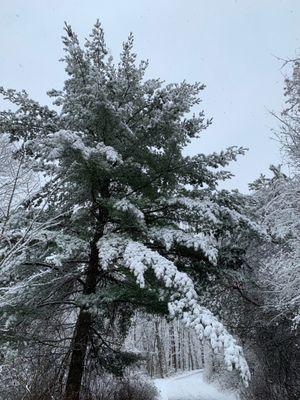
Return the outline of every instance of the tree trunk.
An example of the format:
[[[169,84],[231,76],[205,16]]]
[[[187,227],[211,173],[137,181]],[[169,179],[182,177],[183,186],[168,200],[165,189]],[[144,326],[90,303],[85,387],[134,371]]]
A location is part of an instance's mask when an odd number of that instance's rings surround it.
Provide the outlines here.
[[[174,322],[173,320],[170,324],[170,330],[171,348],[171,364],[174,370],[174,372],[176,372],[178,371],[177,364],[177,352],[175,335]]]
[[[71,360],[66,385],[65,395],[64,400],[78,400],[80,395],[81,383],[84,370],[84,364],[88,343],[88,339],[91,322],[91,316],[88,312],[83,309],[81,309],[77,320],[73,338],[73,342]]]
[[[189,358],[189,368],[190,370],[194,370],[194,365],[193,352],[191,340],[190,332],[188,332],[188,340],[189,354],[188,352]]]
[[[181,359],[182,370],[185,371],[186,369],[185,355],[186,351],[185,340],[185,330],[184,330],[181,325],[180,330],[180,334],[182,346]]]
[[[202,341],[201,344],[201,368],[204,368],[205,362],[204,346],[204,341]]]
[[[178,320],[176,324],[177,340],[177,368],[180,370],[182,370],[181,360],[182,352],[180,336],[180,328],[178,322]]]
[[[90,330],[92,322],[92,317],[89,311],[84,305],[80,310],[75,327],[73,336],[71,358],[65,390],[64,400],[79,400],[80,393],[83,374],[84,373],[85,359],[88,347]],[[95,237],[91,244],[90,260],[89,261],[83,292],[84,295],[89,295],[95,293],[96,290],[97,280],[99,273],[99,261],[97,245],[98,238]]]
[[[165,362],[164,360],[165,356],[163,344],[162,344],[159,331],[159,321],[157,320],[155,320],[155,334],[157,347],[158,357],[158,362],[160,377],[163,378],[164,378],[165,374]]]

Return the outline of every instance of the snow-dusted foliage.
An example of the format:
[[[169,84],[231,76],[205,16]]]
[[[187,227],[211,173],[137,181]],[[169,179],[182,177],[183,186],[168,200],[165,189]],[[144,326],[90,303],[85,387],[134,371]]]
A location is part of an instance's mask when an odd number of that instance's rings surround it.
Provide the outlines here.
[[[94,158],[95,160],[103,158],[113,163],[116,162],[122,162],[121,158],[113,147],[107,146],[102,142],[96,142],[95,140],[94,146],[85,145],[84,141],[85,135],[83,133],[64,130],[60,130],[52,134],[49,134],[45,139],[39,143],[40,148],[42,152],[49,150],[46,154],[46,159],[51,160],[56,160],[59,158],[63,157],[64,153],[72,151],[77,152],[83,159],[87,160]],[[27,146],[32,144],[27,142]]]
[[[144,221],[144,214],[135,206],[129,201],[125,198],[121,199],[123,200],[119,200],[115,202],[114,207],[118,210],[123,211],[124,213],[128,212],[133,214],[133,217],[142,222]]]
[[[157,279],[163,282],[166,287],[171,289],[173,293],[168,304],[169,313],[173,317],[181,318],[187,327],[193,327],[197,333],[200,339],[209,338],[214,353],[223,353],[226,365],[229,370],[236,368],[245,382],[249,380],[250,376],[249,369],[243,355],[242,349],[209,310],[199,304],[193,281],[186,273],[178,271],[173,262],[160,255],[157,251],[153,251],[141,243],[120,237],[118,241],[116,237],[106,240],[102,238],[99,244],[100,252],[105,256],[101,259],[107,266],[108,260],[112,263],[116,262],[116,257],[122,253],[123,262],[120,264],[131,270],[134,275],[138,284],[142,287],[145,287],[145,275],[147,270],[152,269]],[[105,251],[101,250],[103,245]],[[108,253],[108,257],[104,255]]]
[[[202,251],[205,256],[214,264],[216,264],[218,255],[218,245],[215,237],[205,234],[202,232],[198,233],[192,232],[187,232],[183,231],[183,230],[165,227],[157,227],[151,229],[149,233],[153,239],[157,240],[163,243],[163,244],[168,252],[175,244],[181,245],[185,247],[194,249],[196,251]]]
[[[292,74],[285,79],[285,89],[284,93],[286,97],[286,106],[280,115],[275,115],[280,124],[280,128],[276,133],[281,143],[283,152],[289,157],[286,160],[294,173],[299,174],[300,162],[300,132],[299,128],[300,116],[300,98],[299,94],[300,80],[300,61],[299,57],[287,63],[287,64],[292,67]]]
[[[286,157],[285,161],[289,164],[293,176],[289,177],[283,173],[281,167],[270,166],[273,178],[260,177],[253,185],[256,211],[262,224],[273,238],[272,245],[265,253],[260,270],[260,279],[265,291],[265,306],[279,317],[285,317],[292,318],[298,324],[300,312],[300,253],[299,249],[300,231],[300,115],[300,100],[299,96],[300,80],[299,58],[292,62],[293,71],[291,76],[285,80],[286,107],[280,115],[275,115],[281,126],[277,134]]]
[[[158,79],[145,79],[146,62],[137,63],[131,34],[124,45],[117,65],[108,54],[101,25],[97,22],[85,46],[81,47],[77,36],[67,24],[64,40],[67,79],[62,90],[52,90],[49,94],[60,111],[51,110],[29,99],[27,93],[0,88],[0,94],[17,106],[17,110],[0,112],[0,133],[7,132],[12,139],[22,141],[25,162],[38,174],[43,175],[43,183],[39,191],[25,199],[11,219],[10,231],[0,245],[1,281],[1,328],[13,314],[15,322],[2,332],[5,339],[15,337],[14,330],[17,323],[23,333],[15,339],[27,343],[33,341],[48,342],[40,337],[42,324],[55,325],[49,336],[65,355],[69,353],[70,329],[73,334],[73,345],[70,349],[69,373],[66,382],[66,399],[73,398],[80,389],[85,363],[91,368],[94,361],[106,363],[105,368],[120,368],[125,362],[116,346],[125,333],[134,308],[142,308],[150,312],[167,312],[166,303],[171,316],[179,316],[200,335],[208,338],[214,350],[223,353],[227,368],[236,368],[246,383],[249,378],[249,372],[240,347],[219,321],[200,304],[192,277],[197,282],[197,290],[204,289],[208,276],[217,279],[219,271],[235,263],[235,250],[247,232],[257,235],[264,234],[244,213],[244,198],[237,193],[218,189],[218,182],[232,176],[223,169],[245,149],[232,147],[218,154],[185,156],[183,150],[192,138],[198,138],[211,121],[206,120],[202,111],[191,116],[190,111],[198,106],[203,85],[198,83],[165,84]],[[108,324],[118,341],[107,343]],[[55,338],[59,322],[68,333]],[[87,358],[88,350],[97,354]]]
[[[22,141],[10,141],[9,137],[6,133],[0,136],[0,211],[1,223],[6,224],[2,229],[2,235],[14,210],[19,206],[23,199],[34,193],[37,189],[39,185],[39,177],[34,175],[30,166],[25,163],[26,154],[22,145]]]
[[[264,258],[261,262],[261,266],[258,277],[261,285],[263,286],[265,307],[273,311],[278,317],[286,315],[297,323],[300,312],[300,253],[299,249],[300,231],[300,213],[299,190],[300,184],[299,177],[289,178],[281,172],[279,168],[272,167],[274,177],[270,179],[264,178],[256,182],[257,190],[254,196],[257,212],[261,218],[261,222],[272,238],[272,243],[265,252]]]

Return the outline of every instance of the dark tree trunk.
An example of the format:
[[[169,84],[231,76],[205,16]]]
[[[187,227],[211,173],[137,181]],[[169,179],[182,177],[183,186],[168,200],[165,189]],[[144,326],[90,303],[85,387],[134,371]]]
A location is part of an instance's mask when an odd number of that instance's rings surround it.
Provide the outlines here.
[[[85,359],[88,347],[89,337],[92,321],[92,317],[88,310],[84,307],[82,307],[79,313],[74,331],[72,343],[71,359],[66,384],[64,400],[79,400],[81,387],[85,364]],[[97,245],[98,237],[92,241],[91,246],[90,258],[86,276],[85,286],[84,284],[83,294],[87,295],[95,293],[99,274],[99,261]]]
[[[177,352],[175,336],[174,321],[172,321],[172,322],[170,325],[171,347],[171,357],[172,367],[173,367],[175,372],[179,371],[178,370],[177,361]]]
[[[83,309],[81,309],[77,320],[73,338],[72,352],[68,375],[66,385],[65,395],[64,400],[78,400],[79,398],[84,367],[85,358],[88,344],[88,340],[89,332],[91,324],[91,316],[88,312]]]

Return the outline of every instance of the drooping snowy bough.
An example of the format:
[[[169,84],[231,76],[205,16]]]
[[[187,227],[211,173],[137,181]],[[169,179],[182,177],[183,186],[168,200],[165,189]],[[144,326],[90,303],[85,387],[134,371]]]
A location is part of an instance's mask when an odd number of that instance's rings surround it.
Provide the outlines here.
[[[166,288],[170,288],[172,292],[168,306],[170,316],[181,319],[187,327],[192,327],[196,332],[200,339],[207,338],[210,342],[212,348],[215,353],[223,354],[226,367],[230,371],[234,369],[238,370],[243,382],[247,385],[250,378],[250,372],[241,347],[225,328],[222,323],[217,320],[209,310],[199,304],[193,281],[186,273],[179,271],[173,262],[162,256],[156,251],[152,250],[140,242],[133,241],[122,236],[112,235],[112,236],[103,237],[98,243],[100,258],[102,264],[107,270],[110,264],[116,266],[116,264],[129,269],[134,275],[138,284],[143,288],[145,285],[145,274],[147,270],[152,269],[157,279],[163,282]],[[179,231],[177,231],[175,237],[179,237]],[[183,239],[187,235],[182,232]]]

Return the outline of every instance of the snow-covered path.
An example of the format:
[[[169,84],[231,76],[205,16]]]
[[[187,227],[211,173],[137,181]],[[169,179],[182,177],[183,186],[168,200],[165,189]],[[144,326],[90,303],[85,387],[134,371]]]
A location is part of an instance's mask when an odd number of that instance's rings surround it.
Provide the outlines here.
[[[235,400],[238,398],[232,393],[222,393],[212,385],[207,383],[203,380],[202,371],[198,370],[164,379],[156,379],[155,384],[159,390],[161,395],[160,400]]]

